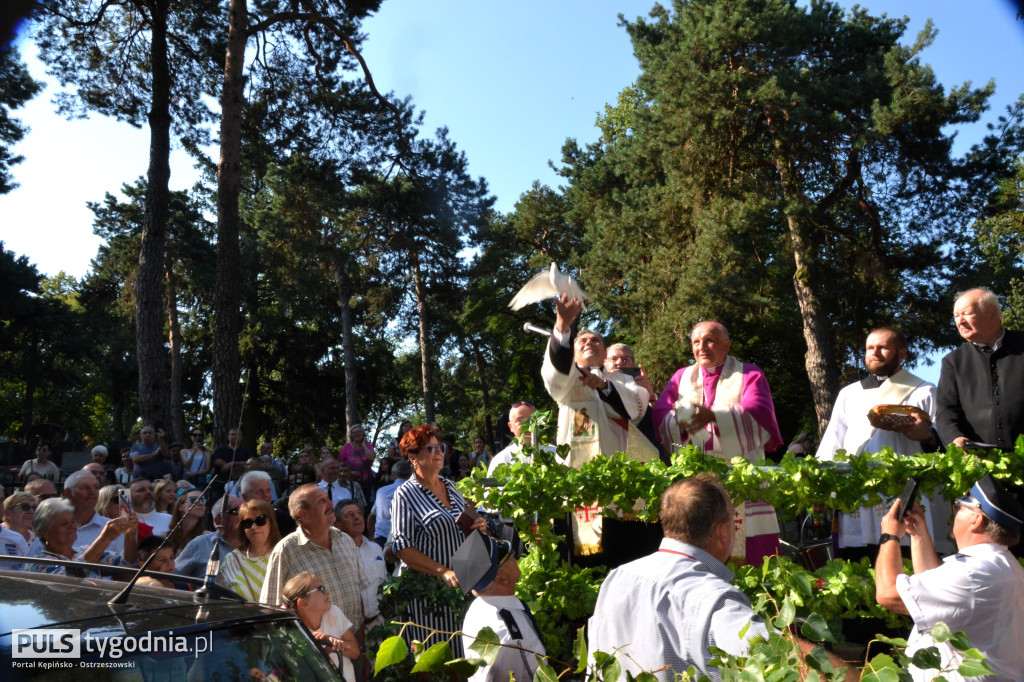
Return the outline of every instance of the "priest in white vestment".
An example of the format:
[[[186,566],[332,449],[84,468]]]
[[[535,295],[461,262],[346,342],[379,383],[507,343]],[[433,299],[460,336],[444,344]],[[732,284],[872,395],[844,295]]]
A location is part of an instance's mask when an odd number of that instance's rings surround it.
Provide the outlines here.
[[[939,445],[939,440],[931,425],[936,415],[936,387],[901,367],[907,353],[906,343],[902,334],[895,329],[885,327],[872,330],[865,341],[865,366],[870,374],[862,380],[844,387],[837,396],[829,423],[816,453],[817,460],[832,461],[837,450],[844,450],[849,454],[876,453],[889,446],[898,455],[914,455],[924,452],[934,452]],[[882,518],[891,506],[891,502],[864,507],[839,517],[839,546],[841,550],[878,544]],[[930,500],[926,496],[922,501],[937,551],[948,552],[953,550],[946,537],[952,512],[949,502],[938,496]],[[896,426],[891,430],[872,427],[867,415],[874,406],[891,404],[917,407],[927,413],[932,421],[916,415],[914,422]],[[849,558],[857,558],[855,553],[848,553]],[[904,537],[904,545],[909,544],[909,539]]]
[[[595,458],[629,450],[630,434],[647,409],[650,395],[628,375],[604,369],[606,350],[603,336],[587,329],[574,335],[573,325],[582,310],[582,301],[564,295],[556,301],[556,321],[543,362],[542,375],[546,390],[559,406],[557,444],[569,444],[570,450],[566,464],[576,468]],[[577,510],[574,519],[574,553],[585,556],[601,552],[601,510],[593,507]],[[656,450],[648,448],[650,458],[658,458]]]

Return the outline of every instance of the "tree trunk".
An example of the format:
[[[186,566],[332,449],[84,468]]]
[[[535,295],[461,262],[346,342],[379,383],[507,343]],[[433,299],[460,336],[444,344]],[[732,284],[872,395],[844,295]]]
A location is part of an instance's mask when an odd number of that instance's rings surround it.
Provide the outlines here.
[[[359,423],[358,408],[358,396],[356,370],[356,362],[352,337],[352,312],[350,304],[350,293],[345,285],[343,265],[340,257],[336,254],[331,254],[332,273],[335,283],[339,306],[342,325],[342,342],[345,378],[346,424],[346,434],[353,424]]]
[[[413,268],[414,289],[416,297],[419,322],[419,342],[420,348],[424,411],[425,421],[431,423],[435,421],[434,408],[434,399],[431,379],[430,348],[428,333],[429,328],[428,315],[425,298],[426,294],[419,262],[418,254],[413,253]]]
[[[153,3],[151,54],[152,84],[153,89],[149,123],[151,133],[146,204],[144,215],[136,288],[135,312],[137,335],[137,353],[139,372],[139,407],[143,423],[164,423],[168,407],[167,357],[163,341],[163,285],[164,255],[169,206],[170,102],[171,77],[169,72],[167,34],[168,0],[158,0]]]
[[[177,308],[176,279],[173,269],[170,256],[168,256],[166,269],[167,287],[167,311],[168,319],[170,358],[170,384],[169,401],[170,437],[171,441],[178,440],[186,443],[182,402],[183,369],[181,355],[181,332]]]
[[[214,291],[213,387],[214,419],[214,444],[225,443],[228,431],[239,424],[242,403],[240,381],[241,364],[238,344],[241,322],[239,219],[239,203],[241,172],[241,138],[244,89],[243,71],[248,19],[246,0],[229,0],[229,25],[221,106],[221,152],[218,169],[218,206],[216,271]]]
[[[786,216],[796,269],[793,277],[794,287],[803,324],[803,332],[806,344],[805,365],[811,388],[820,437],[826,428],[839,387],[839,378],[833,352],[833,336],[826,317],[815,294],[813,286],[813,250],[807,239],[808,224],[801,207],[807,203],[807,199],[799,189],[787,156],[783,154],[776,158],[776,165],[781,181],[783,196],[787,206]]]

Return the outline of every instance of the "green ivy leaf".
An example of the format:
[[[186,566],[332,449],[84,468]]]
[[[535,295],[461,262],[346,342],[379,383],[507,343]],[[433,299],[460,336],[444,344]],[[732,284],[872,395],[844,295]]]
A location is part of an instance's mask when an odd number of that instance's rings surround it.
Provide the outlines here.
[[[538,668],[533,677],[533,682],[558,682],[558,677],[553,668],[543,662]]]
[[[932,627],[930,633],[933,640],[937,643],[943,643],[948,641],[952,638],[953,634],[945,623],[939,622]]]
[[[573,646],[573,652],[578,662],[576,673],[583,673],[586,668],[588,657],[587,653],[588,649],[585,634],[585,627],[580,627],[577,632],[577,636]]]
[[[936,647],[931,646],[919,650],[915,652],[911,660],[914,666],[923,669],[942,669],[941,657]]]
[[[406,643],[402,637],[398,636],[394,636],[386,639],[379,647],[376,658],[374,676],[378,675],[383,669],[391,665],[397,664],[405,659],[408,653],[408,648]]]
[[[444,665],[444,671],[455,674],[460,679],[468,678],[475,673],[482,667],[490,664],[481,658],[474,658],[470,659],[463,658],[447,661]]]
[[[897,647],[905,648],[909,645],[905,638],[898,638],[890,637],[880,634],[876,634],[874,638],[880,642],[890,644]]]
[[[960,665],[957,670],[959,674],[965,677],[978,677],[995,674],[992,669],[984,659],[984,655],[976,649],[969,649],[965,654],[965,659]],[[969,652],[970,656],[966,656]]]
[[[828,653],[823,647],[815,646],[805,657],[805,661],[812,670],[821,672],[827,674],[833,672],[834,668],[829,658]]]
[[[863,682],[900,682],[899,668],[890,656],[883,654],[879,654],[874,657],[865,667],[860,679]]]
[[[445,663],[452,659],[452,653],[451,648],[447,641],[443,641],[431,646],[419,656],[411,672],[440,672],[444,669]]]
[[[489,665],[493,664],[500,650],[500,640],[494,631],[488,627],[484,627],[477,633],[476,640],[468,647],[473,651],[479,654],[482,659]]]
[[[828,642],[835,643],[836,639],[824,618],[819,613],[811,613],[803,624],[801,630],[801,634],[806,638],[815,642]]]
[[[775,624],[777,628],[782,629],[791,625],[794,621],[796,613],[796,608],[791,599],[787,596],[784,600],[778,616],[776,619]]]
[[[621,676],[621,666],[617,659],[611,658],[602,668],[602,682],[617,682]]]
[[[950,642],[957,650],[964,651],[970,648],[970,644],[966,634],[960,631],[956,631],[950,639]]]

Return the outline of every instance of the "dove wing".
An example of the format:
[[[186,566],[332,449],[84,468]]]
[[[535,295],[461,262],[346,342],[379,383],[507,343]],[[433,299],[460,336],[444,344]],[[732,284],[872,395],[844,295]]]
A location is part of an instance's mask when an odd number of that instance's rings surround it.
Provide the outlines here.
[[[519,310],[527,305],[558,296],[559,292],[551,282],[551,278],[548,272],[546,271],[535,276],[520,289],[509,303],[509,307],[513,310]]]
[[[559,295],[566,294],[571,298],[576,298],[582,301],[588,300],[588,297],[572,276],[564,274],[557,270],[552,274],[555,281],[555,287]]]

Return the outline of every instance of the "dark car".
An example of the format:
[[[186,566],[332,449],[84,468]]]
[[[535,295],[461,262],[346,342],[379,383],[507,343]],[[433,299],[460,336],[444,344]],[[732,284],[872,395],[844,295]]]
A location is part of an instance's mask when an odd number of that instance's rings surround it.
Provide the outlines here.
[[[107,604],[125,587],[125,582],[27,572],[0,571],[0,666],[5,680],[139,680],[204,680],[336,680],[340,677],[304,626],[288,611],[248,602],[195,596],[193,592],[150,586],[135,585],[122,605]]]

